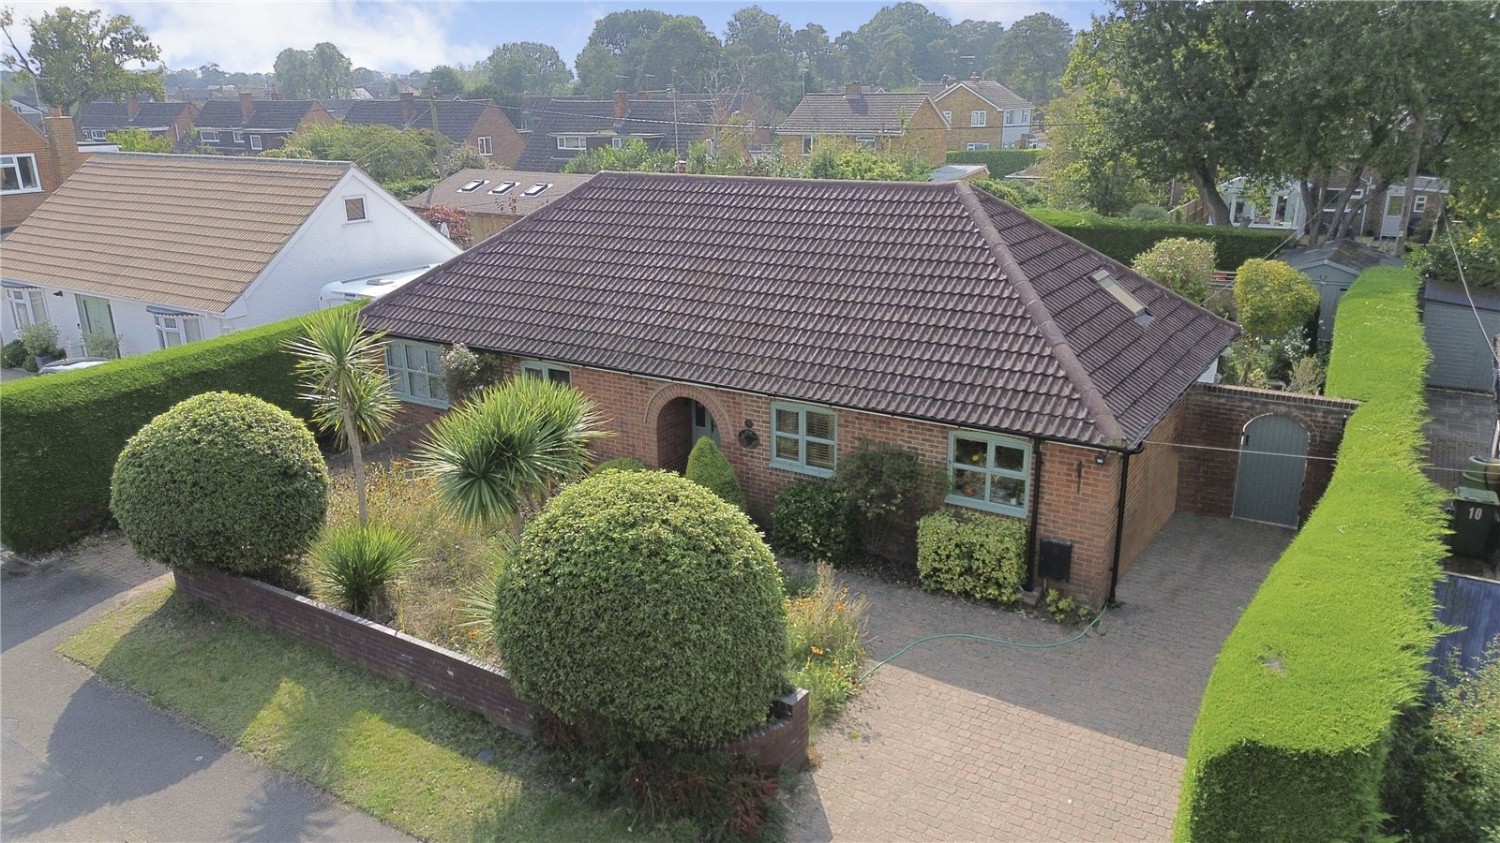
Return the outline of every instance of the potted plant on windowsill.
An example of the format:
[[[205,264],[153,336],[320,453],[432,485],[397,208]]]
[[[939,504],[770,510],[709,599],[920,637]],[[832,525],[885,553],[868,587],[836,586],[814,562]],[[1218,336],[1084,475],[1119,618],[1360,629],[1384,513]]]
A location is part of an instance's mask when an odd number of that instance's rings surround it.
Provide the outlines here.
[[[56,327],[49,322],[39,321],[23,327],[19,332],[19,338],[28,355],[23,367],[34,373],[42,366],[53,362],[66,356],[65,352],[58,346],[58,332]]]

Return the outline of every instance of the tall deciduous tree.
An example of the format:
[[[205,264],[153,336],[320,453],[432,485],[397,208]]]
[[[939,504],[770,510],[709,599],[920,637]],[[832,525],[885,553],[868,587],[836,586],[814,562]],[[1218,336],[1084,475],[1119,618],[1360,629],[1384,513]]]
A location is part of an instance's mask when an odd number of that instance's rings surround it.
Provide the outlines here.
[[[290,99],[305,99],[311,97],[314,83],[311,52],[292,48],[286,48],[277,55],[273,65],[276,85],[281,95]]]
[[[845,46],[851,71],[863,82],[893,88],[909,86],[918,80],[934,80],[946,73],[957,75],[960,50],[950,22],[920,3],[900,2],[882,9],[857,30],[839,38]]]
[[[613,91],[633,84],[639,74],[643,55],[648,43],[670,16],[662,12],[653,10],[637,10],[611,13],[597,21],[584,49],[577,58],[575,66],[581,93],[599,99],[609,98]]]
[[[1150,192],[1132,156],[1117,149],[1113,141],[1110,124],[1093,99],[1079,94],[1056,97],[1049,108],[1050,146],[1041,163],[1043,177],[1041,188],[1050,205],[1062,208],[1091,209],[1103,215],[1117,215],[1150,198]]]
[[[724,55],[731,79],[738,90],[754,92],[765,97],[779,110],[789,111],[802,96],[802,80],[792,51],[793,33],[791,27],[774,14],[767,13],[757,6],[749,6],[735,12],[726,27],[724,41]]]
[[[440,65],[433,68],[427,76],[425,90],[434,93],[441,98],[450,98],[458,96],[464,92],[465,86],[463,78],[457,69],[447,65]]]
[[[721,66],[722,50],[720,42],[709,32],[701,19],[693,16],[674,16],[663,23],[645,46],[636,78],[638,90],[652,90],[675,86],[678,91],[703,92],[715,88]]]
[[[1023,17],[1001,36],[991,55],[990,75],[1033,103],[1044,104],[1062,92],[1062,76],[1067,68],[1074,33],[1066,22],[1050,14],[1039,12]]]
[[[526,93],[545,95],[563,93],[572,84],[573,74],[554,47],[536,42],[516,42],[499,45],[488,58],[489,80],[505,94],[516,96]]]
[[[282,95],[290,99],[322,99],[346,96],[353,87],[354,73],[350,60],[332,43],[322,41],[310,50],[284,49],[277,57],[274,64],[276,83]]]
[[[0,25],[11,51],[0,58],[0,63],[17,74],[26,85],[35,87],[42,102],[72,114],[81,132],[91,103],[97,100],[121,100],[130,95],[147,94],[164,97],[163,69],[146,70],[149,63],[160,61],[160,51],[143,28],[126,15],[105,16],[98,10],[79,11],[64,6],[25,21],[30,31],[30,46],[26,51],[19,48],[11,32],[14,21],[12,9],[0,9]],[[131,70],[131,63],[138,63],[142,70]]]

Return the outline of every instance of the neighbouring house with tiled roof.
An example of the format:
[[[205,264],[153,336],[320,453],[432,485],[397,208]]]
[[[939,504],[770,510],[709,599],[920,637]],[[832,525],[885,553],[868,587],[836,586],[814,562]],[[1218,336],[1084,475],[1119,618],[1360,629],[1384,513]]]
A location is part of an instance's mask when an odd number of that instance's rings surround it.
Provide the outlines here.
[[[949,123],[948,149],[973,151],[1030,146],[1023,143],[1031,131],[1033,104],[998,82],[979,79],[976,73],[971,79],[954,82],[932,96],[935,104]]]
[[[334,124],[335,120],[319,102],[310,100],[256,99],[251,93],[241,93],[237,100],[210,100],[203,103],[194,123],[198,138],[185,145],[210,149],[226,155],[248,155],[283,147],[288,137],[304,126]]]
[[[405,201],[406,206],[420,211],[435,206],[445,206],[459,209],[468,216],[471,241],[477,243],[501,231],[528,215],[548,206],[588,181],[592,175],[489,169],[464,169]]]
[[[73,120],[55,109],[53,114],[42,119],[43,127],[40,131],[10,107],[0,106],[0,236],[7,234],[36,211],[90,155],[79,150]],[[27,299],[27,294],[6,292],[11,306],[12,326],[29,321],[29,304],[18,311],[16,302]],[[0,259],[0,265],[9,259],[8,253]]]
[[[154,138],[168,137],[175,143],[190,138],[191,128],[199,110],[196,105],[186,102],[142,102],[132,95],[123,102],[97,101],[90,104],[81,128],[83,137],[94,142],[106,142],[108,134],[130,128],[143,130]]]
[[[1052,571],[1052,583],[1097,606],[1177,506],[1179,428],[1188,387],[1211,374],[1237,327],[966,183],[881,183],[606,172],[420,279],[366,308],[367,325],[390,332],[407,365],[394,372],[410,418],[446,408],[437,353],[454,342],[506,356],[511,372],[567,381],[598,403],[614,435],[597,443],[598,458],[632,456],[653,467],[681,470],[697,437],[716,438],[744,487],[752,514],[764,521],[779,490],[792,481],[831,476],[841,458],[867,441],[906,447],[949,475],[952,507],[1024,520],[1036,539],[1072,548],[1067,572]]]
[[[520,107],[512,109],[526,145],[514,168],[534,172],[561,172],[571,160],[603,147],[620,148],[632,141],[641,141],[652,152],[669,150],[684,159],[692,143],[712,139],[731,114],[751,109],[748,96],[721,97],[663,91],[615,92],[611,100],[596,100],[577,97],[525,97]]]
[[[520,156],[524,141],[504,112],[492,100],[435,100],[419,98],[410,93],[403,93],[398,100],[368,100],[349,103],[342,117],[343,122],[353,125],[384,125],[399,129],[434,129],[434,105],[437,129],[450,143],[473,147],[481,156],[493,159],[498,166],[511,167]]]
[[[330,282],[371,276],[443,262],[461,250],[350,163],[234,157],[115,153],[93,155],[6,240],[0,274],[8,296],[25,296],[30,320],[54,323],[68,356],[104,356],[136,354],[234,332],[318,309],[320,290]],[[8,339],[18,326],[13,308],[2,325]]]
[[[844,94],[806,94],[779,128],[783,156],[792,160],[809,158],[819,138],[839,138],[849,140],[864,148],[915,155],[934,168],[946,162],[949,125],[926,93],[865,93],[859,83],[849,83]]]

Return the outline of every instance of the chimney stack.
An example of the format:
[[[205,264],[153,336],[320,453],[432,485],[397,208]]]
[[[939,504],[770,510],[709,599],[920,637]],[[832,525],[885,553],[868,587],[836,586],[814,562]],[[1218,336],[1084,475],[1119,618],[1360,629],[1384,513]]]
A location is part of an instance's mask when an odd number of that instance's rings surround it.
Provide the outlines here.
[[[80,152],[73,120],[70,116],[66,116],[59,107],[54,106],[49,115],[44,118],[44,125],[48,147],[57,161],[59,178],[66,179],[86,160],[88,154]]]
[[[242,120],[248,124],[254,111],[254,101],[253,94],[248,92],[239,93],[239,99],[242,116]]]
[[[613,117],[615,121],[620,121],[624,119],[628,109],[626,92],[620,89],[616,89],[613,93]]]
[[[971,81],[980,81],[980,75],[977,70],[974,70],[969,77]]]
[[[402,92],[400,96],[402,120],[403,125],[410,123],[413,117],[414,107],[414,93],[410,92]]]
[[[685,159],[678,159],[675,163],[675,172],[678,174],[686,174],[688,163]]]
[[[132,94],[127,97],[125,104],[127,112],[127,118],[133,121],[136,117],[139,111],[139,100],[137,94]]]
[[[862,86],[857,80],[855,81],[851,81],[846,85],[845,96],[851,98],[862,96]]]

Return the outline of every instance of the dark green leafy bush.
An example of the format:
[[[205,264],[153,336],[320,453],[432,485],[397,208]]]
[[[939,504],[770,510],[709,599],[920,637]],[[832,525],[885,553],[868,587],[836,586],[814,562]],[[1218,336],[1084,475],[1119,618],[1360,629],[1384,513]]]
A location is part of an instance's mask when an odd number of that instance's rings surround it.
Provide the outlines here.
[[[181,400],[206,391],[219,390],[254,395],[306,419],[308,411],[292,370],[294,358],[282,348],[284,341],[300,334],[300,317],[223,337],[132,357],[89,369],[0,384],[0,540],[15,551],[31,554],[49,551],[109,523],[110,473],[125,442],[145,424]]]
[[[1218,270],[1233,270],[1250,258],[1263,258],[1274,251],[1285,237],[1281,232],[1246,228],[1168,223],[1099,216],[1095,214],[1044,208],[1030,208],[1027,213],[1038,220],[1126,265],[1161,240],[1178,237],[1211,241],[1215,248]]]
[[[1131,265],[1133,269],[1147,279],[1166,287],[1196,303],[1201,303],[1207,299],[1215,262],[1214,248],[1211,241],[1182,238],[1171,238],[1157,242],[1152,248],[1136,257]]]
[[[1374,269],[1365,271],[1341,300],[1326,393],[1364,402],[1347,423],[1332,482],[1306,524],[1275,566],[1224,644],[1210,678],[1191,739],[1177,817],[1176,838],[1195,841],[1354,840],[1370,838],[1381,824],[1379,789],[1393,725],[1399,713],[1416,700],[1427,680],[1424,663],[1435,637],[1433,583],[1444,555],[1441,494],[1422,473],[1424,368],[1429,356],[1417,314],[1417,278],[1404,270]]]
[[[346,611],[383,623],[391,618],[390,589],[416,561],[416,543],[412,537],[389,525],[374,522],[363,526],[354,524],[327,525],[309,552],[316,595],[326,602]]]
[[[144,558],[182,569],[209,567],[240,575],[273,575],[295,562],[318,535],[328,507],[329,475],[309,428],[285,411],[254,397],[213,391],[187,399],[151,421],[129,440],[115,465],[112,482],[111,508],[135,551]]]
[[[772,527],[771,542],[777,553],[814,563],[823,562],[837,565],[849,560],[856,553],[857,539],[854,509],[846,494],[829,481],[797,481],[784,487],[778,495],[771,515]]]
[[[1168,210],[1158,205],[1150,203],[1140,203],[1133,206],[1128,213],[1128,219],[1156,222],[1164,222],[1169,220],[1170,214]]]
[[[1422,277],[1454,283],[1461,282],[1458,266],[1460,261],[1464,269],[1462,280],[1475,287],[1500,288],[1500,231],[1500,223],[1492,223],[1487,226],[1457,225],[1444,227],[1430,243],[1415,249],[1407,256],[1407,265]]]
[[[925,465],[915,451],[879,443],[862,442],[857,450],[840,457],[833,484],[843,490],[855,513],[856,534],[864,550],[891,558],[911,559],[911,545],[917,520],[939,504],[947,490],[948,481],[942,470]]]
[[[1243,263],[1235,275],[1234,294],[1239,320],[1245,331],[1253,336],[1266,338],[1282,336],[1303,326],[1316,314],[1319,306],[1319,294],[1308,276],[1281,261],[1254,259]]]
[[[946,510],[939,510],[922,518],[918,525],[917,545],[919,574],[923,588],[996,601],[1006,605],[1015,602],[1025,577],[1027,525],[1022,521],[974,513],[964,513],[958,517]]]
[[[771,702],[783,689],[787,654],[785,604],[775,560],[746,515],[697,484],[669,472],[605,472],[563,490],[526,527],[518,556],[502,570],[497,591],[495,627],[501,656],[520,694],[557,714],[566,724],[597,729],[615,743],[656,742],[679,747],[704,747],[729,739],[766,721]]]
[[[992,179],[1001,179],[1027,168],[1038,161],[1040,150],[1016,149],[1001,149],[999,150],[965,151],[948,151],[947,156],[947,164],[985,164]]]
[[[24,343],[20,340],[16,339],[4,345],[0,353],[0,364],[5,368],[20,368],[24,363],[29,355]]]
[[[481,389],[499,383],[505,376],[505,358],[500,355],[482,351],[476,353],[460,343],[448,347],[443,354],[443,374],[450,401],[454,405],[467,400]]]
[[[685,477],[711,491],[725,501],[742,510],[747,506],[743,491],[731,465],[711,438],[705,436],[699,438],[691,451],[685,470]]]

